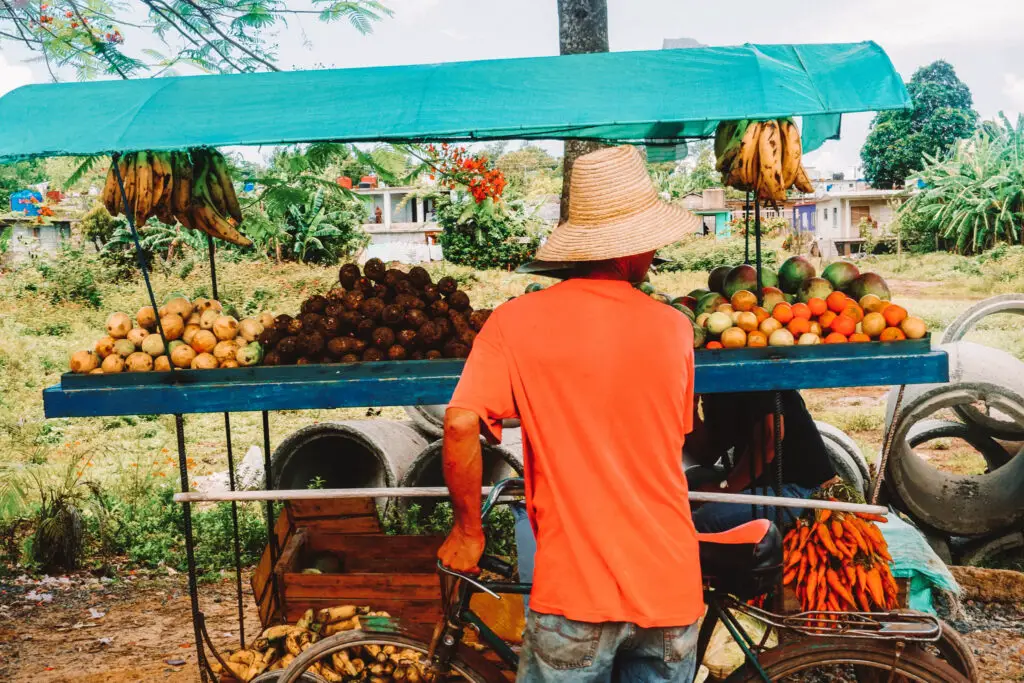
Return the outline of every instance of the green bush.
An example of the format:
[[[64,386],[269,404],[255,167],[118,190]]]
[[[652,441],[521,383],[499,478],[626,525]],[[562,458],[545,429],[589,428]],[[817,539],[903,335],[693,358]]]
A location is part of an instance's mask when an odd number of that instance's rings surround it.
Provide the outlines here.
[[[41,260],[37,265],[37,269],[45,280],[45,292],[52,303],[57,304],[69,302],[84,304],[98,309],[102,304],[102,294],[91,263],[82,250],[64,245],[52,261]]]
[[[715,267],[723,265],[738,265],[744,263],[745,247],[744,240],[738,239],[719,240],[703,237],[695,237],[671,245],[661,250],[658,255],[670,261],[662,265],[658,269],[664,272],[694,271],[699,272],[708,272]],[[775,268],[778,264],[778,256],[776,252],[762,244],[762,262],[765,267]],[[751,243],[751,259],[754,255],[754,247]]]
[[[444,196],[439,199],[435,218],[443,229],[440,239],[445,260],[455,264],[469,266],[480,270],[491,269],[511,270],[534,258],[539,244],[538,225],[532,215],[528,215],[520,202],[494,202],[489,198],[479,203],[460,192],[454,200]]]

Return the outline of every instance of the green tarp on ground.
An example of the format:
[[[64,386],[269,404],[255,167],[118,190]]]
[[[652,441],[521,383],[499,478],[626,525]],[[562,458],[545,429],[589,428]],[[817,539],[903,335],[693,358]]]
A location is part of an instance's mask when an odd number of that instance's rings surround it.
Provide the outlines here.
[[[806,150],[839,133],[839,113],[905,108],[911,103],[902,81],[885,52],[873,42],[853,44],[752,45],[512,59],[405,66],[184,77],[24,86],[0,98],[0,162],[35,156],[86,155],[135,150],[166,150],[197,146],[257,145],[331,140],[401,142],[432,140],[554,139],[582,138],[635,143],[674,144],[684,139],[712,135],[719,120],[807,116]]]

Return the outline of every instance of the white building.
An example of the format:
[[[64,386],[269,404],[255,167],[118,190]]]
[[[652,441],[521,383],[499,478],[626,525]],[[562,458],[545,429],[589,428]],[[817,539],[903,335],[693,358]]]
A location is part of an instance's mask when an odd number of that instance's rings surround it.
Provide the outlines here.
[[[862,219],[868,223],[875,239],[881,239],[890,235],[889,227],[895,216],[894,207],[898,205],[902,191],[892,190],[866,190],[838,191],[834,190],[818,196],[813,200],[814,210],[812,229],[815,235],[815,241],[820,254],[825,258],[848,255],[859,250],[865,241],[860,232]],[[834,182],[846,184],[847,180]],[[847,181],[854,186],[856,181]]]
[[[367,204],[369,221],[361,226],[370,235],[371,241],[361,257],[362,261],[375,257],[387,262],[418,263],[442,259],[442,251],[437,239],[441,229],[434,219],[435,206],[433,200],[414,196],[415,187],[379,187],[375,188],[360,188],[352,190]]]

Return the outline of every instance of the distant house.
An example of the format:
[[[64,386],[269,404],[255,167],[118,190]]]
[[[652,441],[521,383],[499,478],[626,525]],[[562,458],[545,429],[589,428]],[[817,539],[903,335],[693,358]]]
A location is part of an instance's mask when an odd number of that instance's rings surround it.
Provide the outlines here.
[[[803,204],[801,213],[813,212],[813,217],[801,219],[813,227],[816,248],[822,257],[827,258],[847,255],[860,250],[866,240],[861,234],[860,228],[862,221],[869,226],[875,239],[885,239],[889,234],[889,227],[894,218],[893,205],[899,202],[902,191],[861,189],[852,191],[832,191]]]
[[[11,233],[6,252],[4,256],[7,264],[12,265],[37,257],[56,253],[62,244],[71,239],[71,221],[54,221],[47,223],[36,223],[33,219],[21,218],[0,219],[0,233],[9,226]]]
[[[367,183],[360,183],[360,187],[353,190],[366,203],[369,219],[362,227],[370,236],[371,240],[362,257],[363,261],[376,257],[388,262],[417,263],[442,259],[442,250],[437,241],[441,229],[434,219],[435,206],[433,199],[414,196],[415,187],[362,187]]]

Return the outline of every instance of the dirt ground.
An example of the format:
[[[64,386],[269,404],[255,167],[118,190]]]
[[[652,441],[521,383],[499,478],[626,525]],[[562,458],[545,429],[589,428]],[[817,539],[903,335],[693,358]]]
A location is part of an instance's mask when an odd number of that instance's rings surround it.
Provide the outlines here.
[[[184,683],[198,680],[187,583],[183,576],[156,572],[149,574],[137,573],[112,582],[86,575],[43,582],[0,581],[0,680],[16,683],[129,683],[156,681]],[[1024,681],[1024,610],[1021,606],[965,604],[954,624],[966,632],[985,683]],[[211,637],[219,647],[229,648],[238,642],[238,625],[233,578],[200,585],[201,600]],[[259,630],[249,592],[245,592],[247,639]]]

